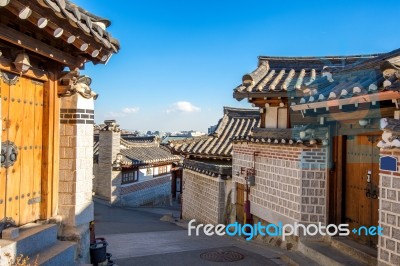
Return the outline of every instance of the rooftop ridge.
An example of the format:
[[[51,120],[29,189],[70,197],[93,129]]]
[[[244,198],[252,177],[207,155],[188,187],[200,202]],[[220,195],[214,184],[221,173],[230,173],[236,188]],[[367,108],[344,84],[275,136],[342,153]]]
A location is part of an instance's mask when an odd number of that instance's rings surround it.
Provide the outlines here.
[[[261,60],[305,60],[326,59],[343,59],[364,58],[373,58],[382,55],[386,54],[384,53],[375,53],[373,54],[369,54],[349,55],[329,56],[258,56],[258,59]]]

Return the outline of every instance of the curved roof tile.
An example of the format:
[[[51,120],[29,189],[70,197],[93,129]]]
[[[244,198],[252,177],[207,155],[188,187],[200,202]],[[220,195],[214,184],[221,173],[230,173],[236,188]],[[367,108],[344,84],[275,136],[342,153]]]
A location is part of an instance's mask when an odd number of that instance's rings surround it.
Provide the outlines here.
[[[247,109],[224,107],[224,114],[223,118],[219,120],[217,127],[214,134],[204,137],[196,137],[184,140],[176,140],[170,141],[168,146],[171,151],[176,154],[192,155],[196,157],[224,157],[222,158],[231,157],[232,149],[232,141],[234,137],[241,136],[246,136],[250,133],[252,128],[260,125],[260,118],[259,111],[254,109]]]

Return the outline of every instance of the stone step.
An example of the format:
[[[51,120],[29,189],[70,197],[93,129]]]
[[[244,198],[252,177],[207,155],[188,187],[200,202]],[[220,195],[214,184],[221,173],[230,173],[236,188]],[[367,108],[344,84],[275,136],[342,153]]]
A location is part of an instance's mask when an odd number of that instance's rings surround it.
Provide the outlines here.
[[[23,226],[19,227],[19,235],[17,238],[8,241],[8,247],[4,247],[4,250],[11,250],[16,251],[16,255],[22,254],[25,256],[30,256],[56,243],[57,239],[57,225],[53,224],[47,224],[43,225],[34,223],[30,223]]]
[[[300,252],[296,251],[291,251],[293,252],[288,252],[283,255],[280,257],[282,261],[286,263],[290,266],[301,266],[305,265],[310,266],[319,266],[320,264],[307,257]]]
[[[355,258],[369,266],[373,266],[377,265],[377,249],[363,245],[345,237],[334,237],[332,238],[331,239],[331,245],[354,258]]]
[[[298,246],[298,250],[306,256],[321,265],[338,266],[345,266],[349,265],[356,266],[364,266],[368,265],[353,257],[340,251],[332,246],[329,243],[321,241],[300,241]]]
[[[69,266],[78,265],[74,261],[75,258],[76,244],[75,242],[63,241],[57,241],[56,243],[38,253],[31,258],[36,258],[37,256],[38,265],[45,266]]]

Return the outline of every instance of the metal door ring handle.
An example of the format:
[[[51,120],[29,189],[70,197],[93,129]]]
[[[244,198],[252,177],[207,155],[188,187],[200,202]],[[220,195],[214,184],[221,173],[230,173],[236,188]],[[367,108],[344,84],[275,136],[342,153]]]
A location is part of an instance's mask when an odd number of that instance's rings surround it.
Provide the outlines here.
[[[12,142],[7,140],[7,141],[1,143],[1,167],[3,167],[7,168],[13,165],[18,158],[18,150],[16,145]]]

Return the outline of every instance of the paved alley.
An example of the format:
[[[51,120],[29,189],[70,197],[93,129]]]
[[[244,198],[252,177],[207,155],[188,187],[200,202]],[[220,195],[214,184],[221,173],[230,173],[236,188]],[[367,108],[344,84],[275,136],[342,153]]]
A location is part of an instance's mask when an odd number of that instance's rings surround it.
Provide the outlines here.
[[[214,265],[286,265],[278,258],[283,251],[263,247],[257,244],[230,237],[188,236],[187,230],[171,222],[159,220],[165,215],[172,215],[179,218],[179,211],[174,209],[152,208],[140,208],[130,209],[112,208],[95,202],[96,237],[105,237],[109,245],[106,251],[112,254],[112,258],[118,266],[133,265]],[[232,260],[242,258],[238,261],[224,262],[214,262],[220,253],[232,255]]]

